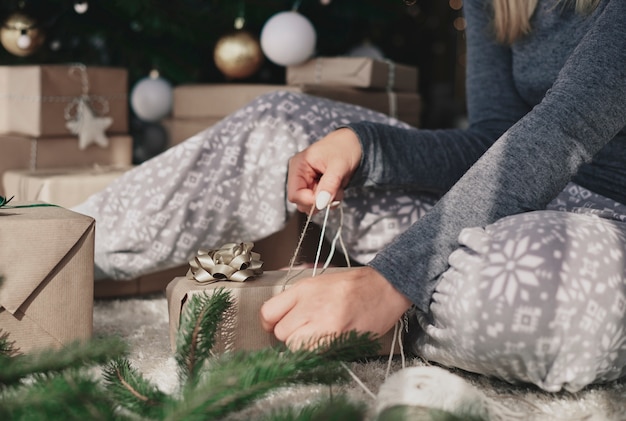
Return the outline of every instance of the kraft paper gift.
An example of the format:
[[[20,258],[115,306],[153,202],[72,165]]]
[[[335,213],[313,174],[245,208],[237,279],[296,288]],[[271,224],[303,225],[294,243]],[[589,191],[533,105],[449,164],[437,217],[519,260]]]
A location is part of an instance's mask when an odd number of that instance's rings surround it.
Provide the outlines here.
[[[297,86],[275,85],[234,84],[210,84],[180,85],[174,89],[174,103],[171,117],[162,122],[168,131],[171,147],[199,133],[215,124],[228,115],[242,108],[259,95],[279,90],[305,93],[311,95],[361,106],[392,116],[413,126],[419,126],[422,108],[421,96],[413,92],[391,92],[352,88],[343,86],[303,85]]]
[[[298,65],[286,67],[286,85],[310,85],[339,86],[401,92],[417,92],[418,80],[418,71],[417,67],[395,63],[391,61],[362,57],[316,57]]]
[[[174,146],[205,130],[220,121],[224,116],[217,116],[215,117],[181,118],[168,118],[161,121],[161,123],[168,133],[168,147]]]
[[[177,119],[212,118],[221,118],[234,112],[261,95],[279,90],[286,90],[297,91],[297,88],[282,85],[264,84],[232,84],[225,83],[221,84],[186,84],[177,86],[173,90],[173,97],[172,118]]]
[[[413,126],[419,127],[422,109],[422,100],[419,94],[411,92],[375,91],[363,89],[335,86],[335,87],[311,85],[303,85],[299,87],[300,91],[307,94],[364,107],[388,115]]]
[[[128,135],[109,136],[109,145],[105,148],[95,145],[91,145],[83,150],[79,149],[77,137],[69,137],[46,138],[46,139],[12,135],[0,136],[0,175],[9,170],[31,170],[73,167],[114,166],[132,166],[132,158],[133,138]],[[0,194],[9,196],[9,192],[4,192],[0,182]]]
[[[0,67],[0,133],[43,137],[66,136],[72,134],[65,124],[74,117],[77,103],[82,97],[97,117],[112,117],[112,123],[105,132],[109,134],[124,134],[128,132],[128,77],[126,69],[113,67],[96,67],[69,65],[10,65]]]
[[[44,207],[0,208],[0,273],[4,279],[0,287],[0,328],[22,353],[50,347],[57,348],[72,341],[91,338],[93,327],[94,219],[59,207],[46,206]],[[31,205],[31,201],[15,203],[11,200],[10,205]]]
[[[71,208],[83,202],[91,195],[105,188],[114,180],[133,167],[103,166],[96,165],[92,167],[79,167],[52,169],[28,170],[9,170],[5,172],[2,179],[4,188],[8,196],[14,196],[14,200],[21,201],[42,201],[67,208]]]
[[[228,281],[222,281],[206,284],[202,284],[187,276],[175,277],[167,287],[166,291],[169,313],[170,341],[172,351],[176,350],[176,338],[182,313],[186,310],[186,306],[193,295],[206,293],[210,294],[220,288],[230,291],[234,304],[227,312],[222,323],[216,334],[216,342],[212,352],[219,354],[230,351],[243,350],[256,350],[276,346],[281,343],[271,334],[262,329],[259,318],[259,312],[263,303],[283,290],[287,269],[279,271],[267,271],[257,277],[244,282]],[[289,281],[286,285],[287,288],[299,280],[312,275],[312,269],[294,269],[289,276]],[[389,355],[392,349],[393,329],[381,339],[382,347],[379,355]],[[348,268],[328,268],[325,273],[346,270]],[[393,347],[394,353],[400,353],[397,341]]]

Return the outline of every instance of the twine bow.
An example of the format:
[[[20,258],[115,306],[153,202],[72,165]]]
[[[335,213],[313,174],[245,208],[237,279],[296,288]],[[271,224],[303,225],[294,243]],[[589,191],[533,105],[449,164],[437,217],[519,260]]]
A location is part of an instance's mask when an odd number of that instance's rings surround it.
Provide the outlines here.
[[[254,245],[251,241],[241,243],[229,243],[225,244],[218,249],[210,250],[198,250],[196,256],[189,260],[190,267],[187,273],[187,277],[195,280],[200,283],[209,283],[226,280],[230,281],[243,282],[262,273],[262,267],[263,263],[260,259],[260,254],[251,251]]]

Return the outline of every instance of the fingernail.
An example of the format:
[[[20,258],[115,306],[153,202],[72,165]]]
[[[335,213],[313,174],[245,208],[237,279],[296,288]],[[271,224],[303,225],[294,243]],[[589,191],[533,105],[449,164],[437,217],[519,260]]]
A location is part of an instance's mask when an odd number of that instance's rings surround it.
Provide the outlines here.
[[[321,191],[317,194],[316,199],[316,207],[319,211],[320,210],[324,209],[328,204],[330,200],[331,196],[329,192],[325,191]]]

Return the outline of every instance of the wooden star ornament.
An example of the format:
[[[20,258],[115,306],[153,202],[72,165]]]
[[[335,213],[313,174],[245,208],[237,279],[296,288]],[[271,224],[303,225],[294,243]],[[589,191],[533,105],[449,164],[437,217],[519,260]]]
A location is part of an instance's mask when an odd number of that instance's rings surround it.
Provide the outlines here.
[[[79,149],[83,150],[92,144],[96,144],[102,147],[108,147],[108,139],[105,134],[105,130],[112,124],[113,120],[111,117],[96,117],[93,112],[85,100],[81,99],[77,105],[76,114],[74,119],[65,123],[69,131],[79,137]]]

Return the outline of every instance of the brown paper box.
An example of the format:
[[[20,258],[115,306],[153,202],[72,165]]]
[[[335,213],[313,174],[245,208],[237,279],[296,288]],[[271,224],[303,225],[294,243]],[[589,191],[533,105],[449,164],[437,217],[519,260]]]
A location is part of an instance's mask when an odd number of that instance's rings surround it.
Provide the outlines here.
[[[224,321],[216,333],[216,341],[213,351],[219,354],[229,351],[244,350],[257,350],[278,345],[279,341],[271,334],[262,329],[259,318],[260,309],[264,302],[282,291],[288,271],[267,271],[257,278],[244,282],[237,282],[223,281],[210,284],[201,284],[184,276],[174,278],[167,287],[166,291],[169,313],[170,341],[171,348],[174,352],[176,348],[176,338],[181,317],[192,295],[206,293],[211,294],[219,288],[223,288],[230,291],[234,304],[224,317]],[[291,273],[287,288],[299,280],[312,275],[312,269],[300,269]],[[390,355],[393,339],[393,329],[381,339],[383,345],[379,355]],[[325,273],[346,270],[348,268],[330,268]],[[399,347],[396,342],[393,352],[399,352]]]
[[[409,92],[396,92],[374,91],[354,88],[321,86],[311,85],[304,85],[299,87],[302,92],[307,94],[364,107],[388,115],[418,128],[420,122],[422,103],[420,94]]]
[[[63,137],[42,139],[19,136],[6,135],[0,137],[0,177],[6,170],[23,169],[33,170],[70,167],[77,166],[90,167],[98,165],[127,166],[132,165],[132,149],[133,141],[129,135],[108,136],[109,145],[106,149],[93,144],[83,151],[78,148],[78,141],[76,137]],[[0,194],[4,194],[2,186],[0,184]]]
[[[81,203],[93,194],[101,190],[132,167],[104,166],[32,170],[9,170],[5,172],[2,178],[4,189],[9,195],[14,196],[14,200],[21,201],[40,201],[54,204],[67,208],[71,208]]]
[[[174,89],[173,117],[163,122],[169,133],[171,145],[175,145],[204,130],[231,113],[243,107],[250,101],[259,95],[279,90],[299,92],[365,107],[397,118],[413,126],[419,127],[422,107],[421,95],[411,92],[393,92],[377,91],[338,86],[305,85],[299,86],[270,85],[224,84],[200,84],[196,85],[182,85]]]
[[[91,338],[93,328],[93,293],[94,219],[59,207],[31,207],[33,208],[0,209],[0,273],[5,278],[0,288],[0,327],[4,333],[8,333],[8,341],[14,341],[20,352],[27,353],[34,350],[49,347],[58,347],[75,340]],[[11,205],[28,204],[12,202]]]
[[[168,134],[168,147],[174,146],[201,132],[219,122],[223,117],[210,117],[188,118],[181,119],[173,118],[168,118],[161,121]]]
[[[296,66],[286,66],[286,85],[311,85],[340,86],[417,93],[418,71],[416,67],[371,58],[359,57],[317,57]]]
[[[71,134],[66,125],[68,119],[66,113],[72,102],[80,98],[83,92],[83,84],[78,69],[70,65],[12,65],[10,66],[0,66],[0,133],[10,133],[41,137],[56,136],[66,136]],[[111,67],[87,67],[86,71],[88,85],[89,105],[97,115],[110,117],[114,120],[106,132],[110,134],[124,134],[128,132],[128,78],[126,69]],[[101,114],[102,105],[108,108],[108,112]]]
[[[236,111],[259,96],[279,89],[284,90],[298,91],[298,88],[281,85],[263,84],[187,84],[175,87],[173,91],[173,97],[172,118],[179,119],[206,118],[221,118]]]

